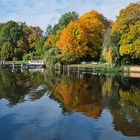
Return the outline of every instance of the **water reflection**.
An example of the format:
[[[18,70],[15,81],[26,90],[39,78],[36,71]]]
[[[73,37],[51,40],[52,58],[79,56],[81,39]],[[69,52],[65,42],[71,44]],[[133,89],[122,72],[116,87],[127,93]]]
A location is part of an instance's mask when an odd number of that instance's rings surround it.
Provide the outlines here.
[[[140,79],[131,78],[125,77],[118,75],[109,76],[101,75],[100,76],[94,75],[90,75],[86,74],[81,76],[77,76],[76,74],[64,75],[60,75],[59,73],[46,70],[41,73],[34,71],[35,72],[24,71],[21,73],[20,71],[12,72],[7,69],[0,69],[0,105],[3,101],[3,99],[7,99],[9,106],[14,105],[11,111],[11,115],[15,111],[20,113],[16,117],[21,122],[14,122],[16,126],[21,125],[20,127],[24,125],[25,128],[20,129],[20,135],[23,135],[23,132],[27,134],[28,138],[24,135],[23,138],[28,139],[46,139],[46,137],[49,139],[74,139],[85,139],[90,140],[94,138],[95,139],[99,140],[107,138],[108,139],[139,139],[140,133]],[[28,130],[29,128],[32,129],[32,121],[34,126],[36,131],[40,134],[36,137],[29,137]],[[0,123],[3,121],[7,122],[7,116],[10,125],[12,126],[8,116],[12,117],[8,113],[4,118],[0,119]],[[0,109],[0,113],[6,112],[7,107],[3,105]],[[25,119],[29,124],[25,126]],[[0,139],[4,134],[0,134]],[[32,133],[36,132],[32,130]],[[69,135],[69,130],[71,132]],[[17,139],[22,139],[18,137]],[[39,127],[35,127],[36,125]],[[0,126],[0,130],[2,129]],[[61,130],[62,132],[58,131]]]
[[[89,76],[89,78],[86,74],[82,79],[71,77],[64,76],[60,78],[60,80],[58,84],[54,86],[53,91],[50,96],[61,104],[61,108],[62,107],[64,112],[80,112],[87,116],[89,116],[93,118],[93,119],[97,119],[101,116],[104,109],[107,108],[109,109],[113,119],[113,125],[115,130],[120,131],[125,135],[128,136],[140,136],[140,79],[124,78],[126,77],[116,76]]]
[[[11,72],[10,70],[6,69],[1,69],[0,72],[0,98],[3,98],[8,100],[11,105],[21,102],[25,101],[24,100],[25,95],[30,95],[34,93],[32,92],[37,86],[41,84],[43,78],[39,73],[33,74],[31,75],[28,71],[24,71],[24,73],[19,72],[21,71]],[[43,94],[41,90],[37,92],[41,92],[41,93],[38,93],[38,95],[39,97],[39,94]],[[33,95],[32,98],[33,99],[34,99]],[[34,92],[35,94],[35,91]]]

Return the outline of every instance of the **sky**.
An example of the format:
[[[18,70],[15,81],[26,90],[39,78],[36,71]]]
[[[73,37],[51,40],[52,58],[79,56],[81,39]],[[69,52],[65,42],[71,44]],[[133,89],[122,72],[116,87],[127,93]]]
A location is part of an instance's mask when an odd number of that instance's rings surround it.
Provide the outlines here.
[[[114,20],[119,13],[120,9],[124,8],[131,3],[139,1],[137,0],[0,0],[0,22],[5,22],[11,20],[13,20],[21,22],[26,22],[28,26],[29,25],[34,26],[40,26],[44,31],[48,25],[49,24],[53,25],[53,24],[57,23],[58,19],[65,13],[71,11],[75,11],[80,15],[90,10],[94,9],[103,14],[106,18]]]

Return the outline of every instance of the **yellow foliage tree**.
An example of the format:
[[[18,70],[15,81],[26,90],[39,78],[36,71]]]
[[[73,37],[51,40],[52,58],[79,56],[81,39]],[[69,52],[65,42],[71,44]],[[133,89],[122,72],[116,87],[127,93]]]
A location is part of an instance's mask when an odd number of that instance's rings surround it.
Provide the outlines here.
[[[113,35],[117,37],[117,44],[119,47],[119,52],[120,54],[123,58],[128,57],[132,59],[139,59],[140,61],[140,2],[138,2],[136,3],[130,4],[129,6],[124,9],[123,8],[120,12],[120,15],[118,16],[116,21],[113,25],[112,30]]]
[[[113,61],[113,56],[112,58],[113,52],[113,51],[112,47],[108,47],[108,49],[106,46],[104,49],[103,47],[102,55],[104,58],[105,62],[109,63],[110,65]]]
[[[103,41],[103,36],[105,32],[105,31],[108,27],[110,24],[105,18],[103,15],[94,10],[91,10],[80,17],[79,21],[81,24],[82,28],[83,28],[86,35],[87,41],[88,41],[87,44],[89,48],[91,48],[90,54],[91,58],[95,58],[95,59],[99,57],[100,51]]]
[[[56,47],[56,42],[59,40],[61,32],[59,29],[56,33],[57,34],[50,34],[44,44],[44,47],[49,48],[47,49],[54,47]]]

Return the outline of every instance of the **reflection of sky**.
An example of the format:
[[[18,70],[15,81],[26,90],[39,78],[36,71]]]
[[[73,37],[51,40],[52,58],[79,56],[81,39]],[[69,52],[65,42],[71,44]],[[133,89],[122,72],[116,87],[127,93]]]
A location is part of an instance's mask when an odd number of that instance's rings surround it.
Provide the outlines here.
[[[45,95],[40,99],[33,102],[27,101],[25,102],[9,108],[8,106],[6,107],[7,103],[8,102],[4,100],[0,100],[0,106],[1,104],[0,111],[0,140],[103,140],[107,139],[112,140],[110,139],[117,140],[125,140],[129,139],[134,140],[137,138],[131,138],[133,137],[128,138],[124,136],[120,133],[113,130],[112,123],[112,118],[110,112],[106,109],[104,109],[101,116],[98,120],[93,120],[93,118],[87,117],[79,113],[73,113],[69,115],[64,115],[60,112],[62,111],[57,103],[50,99]]]
[[[87,11],[93,9],[97,10],[102,13],[109,19],[113,19],[114,20],[116,15],[118,15],[120,9],[124,8],[126,6],[130,3],[139,1],[137,0],[0,0],[0,22],[4,22],[10,20],[14,20],[18,21],[27,22],[27,24],[32,25],[41,26],[43,30],[44,29],[45,29],[48,24],[52,24],[56,23],[60,16],[65,13],[69,11],[75,11],[79,13],[80,14],[82,14]]]

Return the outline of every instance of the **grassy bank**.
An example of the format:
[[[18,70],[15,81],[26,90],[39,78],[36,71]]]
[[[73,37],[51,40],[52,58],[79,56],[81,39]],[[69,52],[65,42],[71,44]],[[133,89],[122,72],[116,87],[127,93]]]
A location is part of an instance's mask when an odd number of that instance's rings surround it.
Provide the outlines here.
[[[114,73],[123,72],[124,71],[124,67],[123,66],[121,67],[117,67],[113,65],[109,64],[102,63],[98,63],[96,64],[77,64],[69,65],[68,67],[71,69],[75,69],[76,68],[80,70],[91,71],[95,72],[108,73],[106,72],[110,73]]]
[[[27,61],[4,61],[4,64],[14,64],[12,63],[17,64],[29,64],[29,62]]]

